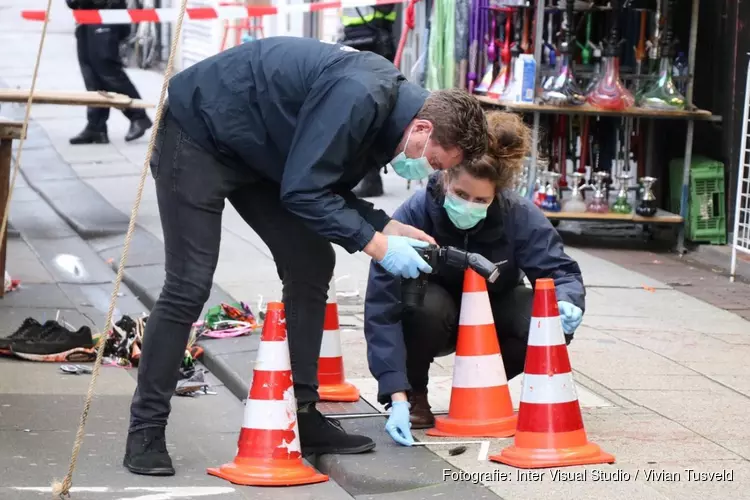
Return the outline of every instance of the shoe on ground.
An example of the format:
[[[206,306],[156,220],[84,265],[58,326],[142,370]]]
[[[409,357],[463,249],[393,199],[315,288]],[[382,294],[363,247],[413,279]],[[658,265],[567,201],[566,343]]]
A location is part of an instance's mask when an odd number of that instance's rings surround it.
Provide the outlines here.
[[[42,333],[43,325],[33,318],[27,317],[23,322],[19,328],[13,333],[7,337],[0,338],[0,354],[11,355],[10,346],[13,341],[37,337]]]
[[[418,391],[420,392],[414,392],[409,396],[410,408],[410,421],[412,425],[412,429],[428,429],[434,427],[435,423],[435,418],[428,401],[427,392]]]
[[[176,473],[166,446],[165,429],[161,427],[154,427],[128,433],[126,448],[123,464],[131,473],[142,475],[161,476],[171,476]]]
[[[109,142],[107,131],[96,131],[87,127],[80,133],[69,140],[71,145],[92,144],[108,144]]]
[[[365,436],[349,434],[342,428],[339,421],[327,418],[315,408],[314,404],[299,409],[297,415],[300,442],[303,455],[338,454],[358,454],[367,452],[375,448],[375,441]]]
[[[153,124],[150,118],[146,117],[144,118],[138,119],[131,121],[129,129],[125,137],[125,141],[128,142],[135,140],[143,136],[147,130],[151,128]]]
[[[55,321],[48,321],[43,327],[41,332],[37,337],[15,340],[10,343],[10,350],[14,356],[31,361],[58,362],[81,362],[90,361],[95,357],[94,346],[91,329],[86,325],[75,331],[71,331]]]

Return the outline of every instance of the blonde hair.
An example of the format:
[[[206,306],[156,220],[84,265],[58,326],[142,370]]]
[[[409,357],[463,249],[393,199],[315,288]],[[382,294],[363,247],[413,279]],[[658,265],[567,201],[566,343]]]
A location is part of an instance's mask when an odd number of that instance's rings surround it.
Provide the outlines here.
[[[531,131],[518,114],[499,111],[486,112],[488,128],[488,146],[487,153],[482,157],[474,161],[464,163],[453,169],[446,170],[444,180],[449,181],[455,178],[460,172],[464,171],[473,177],[488,180],[494,184],[498,192],[513,186],[516,178],[521,172],[523,168],[523,161],[530,149],[531,141]]]

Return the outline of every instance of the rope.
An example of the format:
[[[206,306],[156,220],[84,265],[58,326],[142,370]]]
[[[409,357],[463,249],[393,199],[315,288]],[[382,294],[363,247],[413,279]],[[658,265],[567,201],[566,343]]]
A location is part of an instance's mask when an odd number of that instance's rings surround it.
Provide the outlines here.
[[[94,366],[90,383],[74,444],[68,471],[62,482],[55,481],[52,486],[53,496],[59,498],[70,497],[70,490],[79,452],[83,441],[84,431],[94,392],[95,385],[102,363],[105,345],[107,337],[106,332],[110,332],[116,302],[123,276],[128,253],[135,227],[135,223],[140,205],[160,122],[162,118],[164,103],[167,93],[168,83],[172,73],[177,46],[180,39],[182,26],[188,0],[182,0],[177,20],[156,114],[148,147],[142,170],[136,198],[132,209],[127,233],[112,294],[104,330],[105,334],[101,335],[96,347],[98,351]],[[49,18],[49,9],[53,0],[49,0],[46,20]]]

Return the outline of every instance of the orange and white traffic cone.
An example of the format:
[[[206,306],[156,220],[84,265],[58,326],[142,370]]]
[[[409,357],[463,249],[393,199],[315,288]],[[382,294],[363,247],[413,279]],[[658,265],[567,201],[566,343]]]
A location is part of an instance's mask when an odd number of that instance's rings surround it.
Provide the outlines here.
[[[328,481],[329,477],[302,463],[301,448],[297,420],[297,407],[294,393],[283,303],[273,302],[268,304],[255,366],[252,384],[246,404],[244,420],[239,437],[238,450],[234,461],[217,468],[209,468],[206,472],[235,484],[250,486],[287,486],[319,483]]]
[[[514,413],[485,279],[469,268],[465,273],[460,313],[452,389],[448,415],[436,418],[435,427],[426,432],[430,436],[453,437],[509,437],[515,433],[517,417]]]
[[[583,422],[570,362],[561,323],[553,279],[545,278],[536,280],[535,290],[519,411],[518,426],[513,445],[502,450],[500,454],[488,457],[493,461],[520,468],[542,468],[615,463],[615,457],[601,450],[599,446],[588,441]]]
[[[360,392],[353,384],[346,382],[344,372],[344,365],[341,345],[339,317],[336,296],[336,292],[334,280],[330,283],[326,309],[323,335],[318,365],[318,376],[319,384],[318,393],[321,401],[338,402],[357,402],[360,397]]]

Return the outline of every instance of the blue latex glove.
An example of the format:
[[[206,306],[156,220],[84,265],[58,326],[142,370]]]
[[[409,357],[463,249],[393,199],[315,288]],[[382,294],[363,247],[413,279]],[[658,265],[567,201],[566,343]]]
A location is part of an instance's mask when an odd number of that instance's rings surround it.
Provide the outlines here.
[[[406,446],[410,446],[415,442],[411,433],[410,413],[409,412],[410,407],[408,402],[404,401],[397,401],[392,403],[391,412],[384,429],[389,433],[393,440],[402,445]]]
[[[425,273],[431,273],[433,268],[413,249],[426,247],[430,244],[426,242],[402,236],[388,236],[387,239],[388,244],[386,253],[383,259],[378,262],[386,271],[394,275],[404,278],[417,278],[421,271]]]
[[[582,321],[583,311],[575,305],[565,301],[559,301],[558,306],[561,318],[563,330],[566,336],[571,339],[575,331],[580,325]]]

